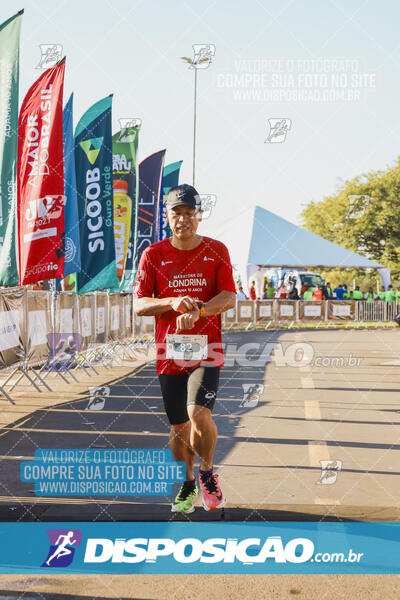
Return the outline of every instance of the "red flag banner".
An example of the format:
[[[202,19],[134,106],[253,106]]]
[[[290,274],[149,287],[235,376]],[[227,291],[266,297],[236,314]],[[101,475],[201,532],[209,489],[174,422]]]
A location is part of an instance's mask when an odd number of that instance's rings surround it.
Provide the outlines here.
[[[20,110],[18,140],[18,204],[17,208],[19,245],[19,279],[21,285],[33,283],[37,281],[63,277],[64,269],[64,243],[65,229],[64,208],[65,204],[63,162],[63,125],[62,106],[65,60],[45,71],[31,87],[25,97]]]

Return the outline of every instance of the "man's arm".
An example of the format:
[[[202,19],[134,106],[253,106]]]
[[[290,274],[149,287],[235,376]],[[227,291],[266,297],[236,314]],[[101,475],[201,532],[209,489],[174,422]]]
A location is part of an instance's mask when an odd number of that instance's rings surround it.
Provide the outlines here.
[[[204,304],[203,318],[219,314],[235,306],[236,302],[236,292],[222,291]],[[177,332],[192,329],[200,317],[200,312],[196,303],[196,309],[188,311],[183,314],[178,316],[176,321],[177,325]]]
[[[189,296],[182,297],[175,297],[157,298],[149,297],[133,298],[133,310],[137,316],[154,316],[173,310],[180,313],[185,313],[194,310],[198,310],[197,305],[195,300]]]
[[[236,303],[236,293],[234,292],[223,290],[207,302],[205,303],[204,308],[205,309],[204,314],[205,317],[219,314],[227,310],[235,307]]]

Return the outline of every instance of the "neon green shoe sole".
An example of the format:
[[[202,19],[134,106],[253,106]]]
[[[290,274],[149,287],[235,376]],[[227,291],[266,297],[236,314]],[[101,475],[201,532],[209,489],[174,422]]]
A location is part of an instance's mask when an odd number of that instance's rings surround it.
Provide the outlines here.
[[[195,509],[194,504],[197,498],[198,494],[198,488],[196,484],[194,490],[188,493],[184,491],[184,486],[183,483],[173,503],[171,508],[171,512],[178,512],[186,514],[194,513]]]

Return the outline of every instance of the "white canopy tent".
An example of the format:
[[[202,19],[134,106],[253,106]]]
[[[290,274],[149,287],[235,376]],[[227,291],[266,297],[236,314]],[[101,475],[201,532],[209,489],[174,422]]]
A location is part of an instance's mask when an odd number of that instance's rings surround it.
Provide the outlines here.
[[[390,284],[390,269],[383,266],[365,257],[359,255],[306,230],[259,206],[254,206],[247,209],[227,223],[219,233],[217,238],[225,243],[229,250],[232,262],[238,269],[243,286],[248,292],[248,282],[249,278],[255,279],[257,288],[261,285],[267,268],[275,267],[294,268],[305,268],[310,266],[323,267],[335,267],[374,268],[378,270],[384,286]]]

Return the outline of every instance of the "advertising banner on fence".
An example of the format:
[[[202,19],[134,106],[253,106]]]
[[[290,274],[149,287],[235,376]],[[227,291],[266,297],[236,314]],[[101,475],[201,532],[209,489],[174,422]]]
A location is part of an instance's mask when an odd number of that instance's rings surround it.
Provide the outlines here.
[[[0,25],[0,286],[13,286],[18,285],[18,275],[16,245],[16,206],[17,202],[16,185],[18,133],[18,97],[19,75],[19,52],[20,30],[23,11],[21,11]]]
[[[19,248],[19,276],[21,285],[64,276],[64,244],[65,226],[64,209],[65,205],[63,161],[63,127],[62,110],[65,61],[62,60],[53,67],[46,70],[30,88],[22,104],[19,117],[18,146],[18,200],[17,205]]]
[[[139,164],[139,181],[138,214],[137,243],[135,259],[137,266],[139,263],[141,255],[145,248],[158,241],[159,217],[159,201],[162,175],[165,156],[165,149],[151,155]]]
[[[64,108],[63,115],[63,140],[64,162],[64,184],[66,201],[65,212],[65,250],[64,277],[81,270],[80,245],[78,208],[76,184],[74,149],[73,126],[73,93]]]
[[[134,249],[137,223],[136,162],[140,125],[128,125],[112,136],[113,163],[114,197],[114,225],[116,249],[117,274],[121,281],[120,289],[128,291],[132,289],[132,280]]]
[[[164,209],[164,199],[171,188],[178,185],[180,168],[183,161],[179,161],[169,164],[164,167],[162,181],[160,198],[159,217],[159,239],[161,240],[171,236],[172,234],[171,230],[167,222]]]
[[[27,324],[26,339],[27,341],[26,352],[28,360],[31,364],[37,364],[42,363],[49,358],[49,336],[51,333],[51,298],[50,294],[44,291],[27,291]]]
[[[85,113],[78,123],[75,132],[75,159],[80,231],[81,261],[81,272],[77,274],[77,293],[83,293],[96,290],[118,287],[119,283],[117,276],[115,254],[113,212],[112,157],[111,112],[112,96],[108,96],[95,104]]]

